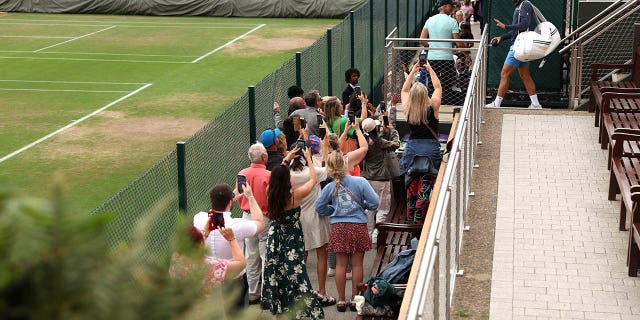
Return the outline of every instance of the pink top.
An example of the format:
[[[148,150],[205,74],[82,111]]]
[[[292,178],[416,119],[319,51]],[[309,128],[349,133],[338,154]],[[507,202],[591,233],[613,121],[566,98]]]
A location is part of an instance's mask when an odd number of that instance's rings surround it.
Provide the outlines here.
[[[246,181],[251,187],[254,196],[262,211],[263,215],[267,215],[267,199],[266,190],[268,186],[271,172],[267,170],[264,164],[251,163],[250,167],[242,170],[237,175],[242,175],[246,177]],[[250,206],[246,197],[242,196],[238,199],[238,203],[241,209],[245,211],[250,211]]]
[[[206,279],[203,279],[203,289],[207,290],[215,286],[223,284],[226,274],[228,268],[229,260],[213,258],[204,258],[204,266],[206,266]],[[173,252],[169,269],[170,278],[185,278],[191,273],[194,267],[191,260],[187,257]]]

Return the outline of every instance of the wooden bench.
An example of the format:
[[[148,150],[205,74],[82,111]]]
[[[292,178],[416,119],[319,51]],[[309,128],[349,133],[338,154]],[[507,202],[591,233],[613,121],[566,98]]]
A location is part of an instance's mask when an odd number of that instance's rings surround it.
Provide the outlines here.
[[[617,194],[621,194],[621,201],[619,230],[626,230],[626,212],[629,210],[638,210],[634,205],[631,192],[632,186],[640,185],[640,130],[622,129],[624,130],[616,131],[611,135],[612,141],[610,181],[608,200],[615,200]]]
[[[632,215],[630,231],[629,237],[628,256],[628,275],[632,277],[637,277],[638,273],[638,267],[640,260],[640,218],[637,214]],[[632,186],[630,190],[632,194],[631,198],[634,203],[634,213],[639,212],[638,208],[636,208],[640,203],[640,186]]]
[[[601,124],[599,132],[599,138],[602,149],[607,149],[610,139],[611,134],[618,128],[640,129],[640,91],[637,93],[628,93],[606,92],[602,94],[601,117]]]
[[[591,77],[590,82],[591,92],[590,97],[589,112],[595,112],[595,126],[599,126],[600,115],[603,99],[603,94],[606,92],[618,92],[622,93],[637,92],[638,88],[640,88],[640,42],[634,46],[632,62],[627,64],[615,64],[597,63],[591,64]],[[627,81],[619,81],[617,82],[605,80],[598,80],[598,73],[604,69],[613,69],[631,70],[631,79]]]

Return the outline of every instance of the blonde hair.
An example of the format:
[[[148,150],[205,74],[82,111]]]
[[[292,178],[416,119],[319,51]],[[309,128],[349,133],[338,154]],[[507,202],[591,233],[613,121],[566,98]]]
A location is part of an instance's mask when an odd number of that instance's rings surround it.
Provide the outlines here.
[[[341,115],[340,108],[341,104],[339,99],[334,96],[325,97],[326,101],[323,97],[324,103],[324,110],[326,118],[326,122],[327,126],[331,127],[336,119],[339,119]]]
[[[328,154],[327,161],[327,173],[330,177],[334,179],[335,185],[334,196],[337,196],[341,181],[347,174],[347,170],[343,155],[341,151],[337,150]]]
[[[428,90],[425,85],[419,82],[415,82],[411,88],[409,94],[406,111],[405,110],[407,121],[408,123],[413,125],[428,124],[428,111],[431,104],[430,99],[428,94]]]

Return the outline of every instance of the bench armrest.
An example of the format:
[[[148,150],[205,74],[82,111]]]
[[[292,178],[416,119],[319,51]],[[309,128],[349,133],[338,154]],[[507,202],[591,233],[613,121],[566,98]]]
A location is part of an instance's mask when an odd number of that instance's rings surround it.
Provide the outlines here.
[[[634,64],[614,64],[598,63],[594,63],[590,65],[591,71],[591,81],[596,81],[597,77],[597,72],[601,69],[632,69],[633,65]]]
[[[388,231],[411,232],[421,232],[423,225],[419,224],[401,224],[382,222],[378,222],[380,223],[376,223],[375,227],[379,230],[379,232],[383,231],[387,232]]]
[[[614,99],[640,99],[640,91],[638,92],[633,93],[625,92],[606,92],[602,93],[602,113],[609,113],[610,111],[610,101]],[[640,109],[638,109],[638,112],[640,112]]]
[[[627,129],[622,130],[616,129],[611,136],[612,150],[612,158],[618,158],[622,156],[623,150],[623,141],[640,141],[640,133],[638,130],[630,131],[634,129]],[[628,133],[633,132],[635,133]]]

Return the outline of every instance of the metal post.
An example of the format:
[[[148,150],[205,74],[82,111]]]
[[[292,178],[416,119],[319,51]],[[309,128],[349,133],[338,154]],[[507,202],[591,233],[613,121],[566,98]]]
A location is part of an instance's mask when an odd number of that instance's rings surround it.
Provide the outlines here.
[[[255,86],[249,86],[248,88],[249,110],[249,131],[250,129],[249,138],[249,145],[253,144],[256,140],[256,130],[255,107]]]
[[[398,36],[400,33],[400,0],[396,0],[396,27],[398,31]]]
[[[369,62],[369,92],[368,96],[370,97],[371,104],[375,102],[373,100],[375,96],[374,91],[374,45],[376,42],[374,36],[374,1],[369,1],[369,12],[370,20],[369,29]]]
[[[417,30],[418,22],[418,16],[419,18],[418,9],[418,0],[415,0],[414,3],[414,10],[415,14],[414,21],[414,26],[413,31],[415,36],[415,31]]]
[[[177,162],[178,184],[178,201],[179,209],[183,214],[187,215],[187,198],[186,181],[185,158],[185,142],[177,142]]]
[[[333,95],[332,90],[332,76],[333,78],[332,71],[332,66],[333,68],[332,61],[332,31],[331,29],[327,29],[327,92],[328,96],[332,96]]]
[[[301,70],[301,52],[296,52],[295,56],[296,58],[295,67],[296,65],[296,84],[298,87],[302,87]]]
[[[349,15],[350,23],[350,50],[351,54],[350,59],[350,67],[353,68],[355,67],[355,26],[354,11],[350,11]]]

